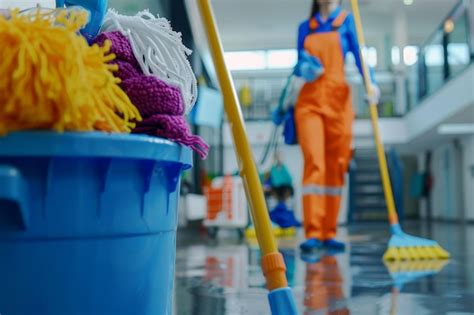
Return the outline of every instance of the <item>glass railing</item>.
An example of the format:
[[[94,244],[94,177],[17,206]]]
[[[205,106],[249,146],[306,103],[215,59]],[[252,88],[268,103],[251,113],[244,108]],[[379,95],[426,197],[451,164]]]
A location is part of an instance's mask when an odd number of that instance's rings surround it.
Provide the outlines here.
[[[431,95],[442,87],[445,83],[464,71],[474,60],[474,56],[473,47],[471,41],[470,19],[473,19],[470,15],[469,10],[472,5],[469,0],[465,1],[461,0],[424,44],[420,46],[418,60],[416,65],[412,67],[409,79],[409,109],[416,107],[427,97]]]
[[[245,119],[248,121],[257,120],[269,120],[271,116],[271,112],[277,105],[288,75],[291,70],[286,69],[271,71],[260,71],[238,72],[233,73],[235,86],[240,96],[243,95],[242,90],[247,88],[251,97],[245,101],[241,98],[242,111]],[[379,108],[381,117],[400,117],[401,115],[396,112],[395,85],[393,75],[387,71],[375,71],[375,76],[382,93],[381,102]],[[364,86],[357,71],[350,70],[348,73],[348,81],[351,87],[354,110],[357,118],[364,119],[369,118],[369,109],[367,105]]]
[[[271,113],[278,103],[281,92],[285,85],[287,75],[289,71],[283,70],[281,71],[264,71],[234,74],[234,82],[240,98],[243,113],[245,120],[249,121],[256,120],[269,120],[271,117]],[[246,100],[243,99],[243,90],[247,88],[250,95],[250,98]]]
[[[378,107],[380,118],[394,118],[401,117],[402,113],[397,110],[396,87],[395,77],[393,73],[389,71],[380,70],[374,69],[374,76],[377,82],[378,87],[380,88],[381,94],[380,102]],[[349,78],[349,83],[351,87],[353,106],[357,119],[370,119],[370,112],[366,97],[366,90],[358,72],[356,70]]]

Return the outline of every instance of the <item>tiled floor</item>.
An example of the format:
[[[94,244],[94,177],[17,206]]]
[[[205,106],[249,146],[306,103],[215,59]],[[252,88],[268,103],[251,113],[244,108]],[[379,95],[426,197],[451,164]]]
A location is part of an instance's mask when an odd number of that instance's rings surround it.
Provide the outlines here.
[[[405,272],[391,274],[381,260],[389,236],[385,224],[369,224],[340,229],[340,238],[350,242],[350,249],[345,254],[333,255],[324,252],[303,258],[297,249],[298,239],[286,239],[279,243],[288,268],[287,276],[295,294],[300,314],[337,314],[370,315],[374,314],[423,315],[433,314],[462,315],[474,315],[474,226],[464,226],[453,224],[435,224],[422,226],[412,223],[406,225],[409,232],[435,239],[451,252],[452,258],[443,268],[443,263],[412,264],[392,267]],[[178,237],[177,265],[175,289],[175,315],[269,314],[263,278],[259,266],[259,252],[255,246],[239,241],[231,235],[222,237],[217,241],[209,241],[186,232],[179,232]]]

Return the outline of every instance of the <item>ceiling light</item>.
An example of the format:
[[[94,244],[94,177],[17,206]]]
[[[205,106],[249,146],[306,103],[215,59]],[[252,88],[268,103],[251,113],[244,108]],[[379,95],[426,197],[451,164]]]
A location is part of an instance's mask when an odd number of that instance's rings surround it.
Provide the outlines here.
[[[404,2],[403,0],[404,4],[408,6],[413,4],[414,2],[414,0],[404,0]]]
[[[455,26],[454,21],[451,19],[447,19],[444,24],[444,29],[445,33],[449,34],[450,33],[454,30]]]
[[[438,134],[445,135],[457,135],[474,134],[474,124],[463,124],[459,123],[461,124],[444,124],[439,126],[437,130]]]

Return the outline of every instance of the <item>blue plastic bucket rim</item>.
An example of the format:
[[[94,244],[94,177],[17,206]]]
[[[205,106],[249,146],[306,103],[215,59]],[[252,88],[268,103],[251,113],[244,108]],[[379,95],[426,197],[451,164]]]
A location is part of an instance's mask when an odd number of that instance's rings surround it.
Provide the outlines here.
[[[124,134],[115,134],[96,132],[68,132],[60,133],[48,131],[31,131],[27,132],[17,132],[11,133],[5,136],[0,136],[0,157],[68,157],[103,158],[143,159],[179,163],[183,164],[183,169],[189,169],[192,165],[192,152],[189,148],[161,138],[146,135]]]

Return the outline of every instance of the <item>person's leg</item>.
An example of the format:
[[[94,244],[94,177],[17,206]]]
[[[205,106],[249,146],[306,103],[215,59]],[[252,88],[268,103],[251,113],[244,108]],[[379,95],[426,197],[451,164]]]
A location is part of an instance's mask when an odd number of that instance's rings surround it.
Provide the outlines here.
[[[334,240],[337,233],[337,226],[345,174],[347,172],[351,156],[352,128],[354,115],[350,101],[350,90],[347,90],[347,94],[342,92],[341,98],[335,98],[332,102],[342,102],[338,104],[330,104],[334,111],[332,115],[328,115],[328,121],[325,127],[325,131],[327,143],[325,152],[326,172],[326,197],[325,201],[326,209],[326,214],[324,222],[324,239],[329,247],[337,249],[344,249],[344,244]]]
[[[344,161],[340,158],[335,158],[327,155],[326,162],[326,167],[327,171],[326,180],[326,190],[327,194],[325,200],[326,211],[324,221],[324,232],[323,241],[335,239],[337,232],[337,225],[341,199],[344,182],[344,166],[343,168]]]
[[[323,228],[325,212],[325,206],[324,189],[322,189],[325,179],[324,136],[324,125],[322,116],[318,113],[310,110],[306,107],[296,107],[295,116],[299,143],[301,147],[304,159],[303,190],[303,202],[304,224],[305,234],[307,239],[316,239],[321,240],[323,236]]]

